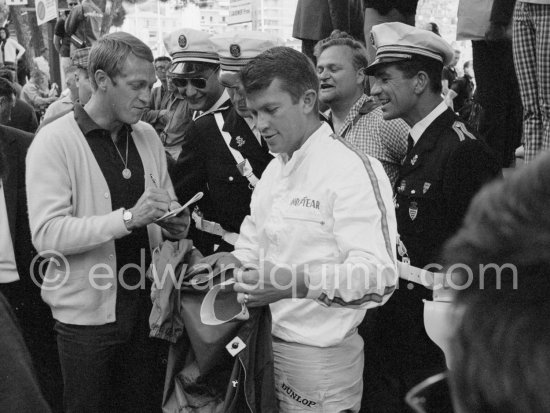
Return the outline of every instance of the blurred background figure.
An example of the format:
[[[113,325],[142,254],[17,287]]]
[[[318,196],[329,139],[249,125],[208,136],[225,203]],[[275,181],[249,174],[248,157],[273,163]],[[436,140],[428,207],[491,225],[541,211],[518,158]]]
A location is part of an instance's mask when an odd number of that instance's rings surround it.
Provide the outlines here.
[[[530,162],[539,152],[550,150],[550,59],[549,55],[550,45],[550,0],[518,0],[515,6],[513,20],[513,60],[519,84],[520,95],[523,105],[523,136],[525,151],[525,162]]]
[[[452,84],[458,78],[458,74],[456,68],[461,55],[461,51],[457,49],[454,49],[454,53],[452,61],[448,65],[443,68],[442,77],[442,93],[444,97],[448,94]]]
[[[75,49],[86,47],[92,47],[101,35],[101,27],[103,16],[101,9],[91,0],[83,0],[80,4],[76,5],[70,12],[65,24],[65,32],[71,39],[71,55]]]
[[[9,81],[14,88],[16,97],[15,101],[15,105],[12,111],[11,120],[5,125],[28,132],[33,133],[38,129],[38,121],[36,115],[32,106],[20,98],[22,88],[17,82],[13,82],[14,76],[14,72],[7,69],[0,69],[0,78]]]
[[[68,0],[67,3],[68,10],[63,11],[58,18],[54,30],[53,44],[60,57],[61,79],[61,85],[65,84],[65,71],[70,65],[70,44],[71,46],[70,36],[66,34],[65,27],[66,19],[69,15],[71,10],[78,5],[78,0]]]
[[[167,73],[171,65],[171,59],[167,56],[159,56],[154,61],[155,73],[160,84],[152,89],[149,108],[145,110],[143,115],[142,120],[151,124],[155,129],[159,135],[163,130],[166,125],[168,112],[167,108],[170,98],[170,93],[167,78]]]
[[[0,49],[1,61],[5,67],[17,73],[17,66],[18,62],[22,57],[25,52],[25,48],[19,44],[16,40],[10,38],[10,35],[8,29],[4,27],[0,27]]]
[[[458,113],[462,121],[468,121],[472,106],[472,101],[475,88],[474,79],[474,74],[472,60],[467,60],[463,66],[463,76],[459,77],[452,83],[451,88],[456,94],[453,101],[454,106],[454,111]]]
[[[65,71],[65,76],[67,89],[65,89],[59,98],[48,106],[44,114],[43,120],[48,119],[61,113],[65,113],[73,109],[74,103],[78,101],[78,89],[76,82],[75,75],[77,71],[77,66],[68,66]]]
[[[474,198],[460,230],[445,245],[443,257],[448,267],[458,263],[454,268],[455,281],[461,288],[456,291],[454,301],[459,324],[451,341],[450,382],[457,413],[491,412],[524,413],[541,413],[550,411],[550,325],[548,321],[550,285],[548,274],[550,259],[550,218],[545,212],[550,199],[549,183],[550,171],[550,155],[544,154],[527,167],[517,170],[505,179],[488,185]]]
[[[374,25],[390,22],[401,22],[413,26],[415,25],[415,20],[418,0],[364,0],[364,38],[366,42],[367,52],[367,56],[369,64],[373,62],[375,57],[376,51],[370,39],[370,33]],[[372,86],[374,79],[371,77],[369,81]]]
[[[315,64],[316,60],[313,51],[315,44],[320,40],[330,36],[332,31],[338,29],[346,32],[351,35],[356,39],[364,42],[363,31],[362,33],[363,21],[362,0],[298,0],[294,21],[293,32],[293,37],[302,40],[302,52],[306,54]]]
[[[38,119],[41,119],[47,107],[58,98],[56,97],[57,89],[57,85],[54,83],[50,89],[48,89],[48,82],[46,74],[38,69],[34,69],[31,73],[31,77],[27,83],[23,87],[21,95],[22,99],[31,105],[35,111]]]

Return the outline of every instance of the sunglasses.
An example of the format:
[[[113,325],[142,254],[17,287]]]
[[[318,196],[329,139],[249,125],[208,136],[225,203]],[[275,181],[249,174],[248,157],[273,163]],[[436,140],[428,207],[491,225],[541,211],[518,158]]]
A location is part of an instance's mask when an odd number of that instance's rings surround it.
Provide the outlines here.
[[[219,68],[215,69],[207,78],[203,78],[199,77],[194,78],[172,77],[172,82],[176,87],[180,88],[184,88],[191,84],[194,88],[201,89],[205,89],[208,81],[213,74],[217,72]]]
[[[172,81],[175,86],[179,88],[184,88],[188,86],[188,84],[191,84],[194,88],[201,89],[202,89],[206,88],[207,83],[207,79],[203,78],[173,78]]]
[[[74,6],[78,5],[78,3],[68,3],[68,6]]]

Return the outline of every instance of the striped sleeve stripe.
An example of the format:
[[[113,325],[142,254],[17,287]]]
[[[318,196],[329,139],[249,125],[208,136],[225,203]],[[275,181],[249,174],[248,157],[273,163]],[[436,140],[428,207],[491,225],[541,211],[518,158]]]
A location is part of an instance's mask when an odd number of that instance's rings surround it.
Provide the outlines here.
[[[324,293],[321,294],[318,299],[320,301],[327,306],[330,306],[334,304],[347,307],[354,306],[361,306],[368,302],[382,303],[385,296],[391,295],[394,291],[396,287],[395,285],[385,287],[383,294],[369,293],[358,299],[350,301],[346,301],[340,297],[335,297],[331,299]]]
[[[333,138],[339,141],[356,154],[362,160],[372,185],[374,192],[377,205],[381,213],[382,230],[387,252],[391,260],[394,261],[394,257],[387,218],[387,210],[382,198],[377,176],[368,157],[348,142],[335,134],[331,134]]]

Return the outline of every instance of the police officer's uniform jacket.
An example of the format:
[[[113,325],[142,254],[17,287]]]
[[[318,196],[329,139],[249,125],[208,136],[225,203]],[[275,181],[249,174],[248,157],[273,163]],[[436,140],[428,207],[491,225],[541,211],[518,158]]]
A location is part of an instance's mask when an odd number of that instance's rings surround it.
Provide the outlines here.
[[[184,203],[199,191],[204,191],[205,197],[198,203],[204,219],[219,223],[225,231],[238,233],[243,220],[250,212],[250,202],[252,191],[249,181],[238,170],[235,159],[229,150],[218,127],[214,113],[209,113],[196,119],[186,131],[180,155],[176,163],[171,169],[171,177],[179,200]],[[272,158],[265,143],[260,143],[246,122],[235,110],[228,99],[217,112],[222,114],[224,121],[223,130],[231,135],[230,146],[240,152],[244,158],[248,160],[256,177],[260,178],[262,173]],[[202,231],[192,230],[190,236],[205,255],[213,252],[214,244],[223,245],[223,249],[232,250],[231,246],[223,243],[219,236],[213,236]]]
[[[488,147],[466,128],[455,113],[442,102],[432,113],[440,113],[427,127],[404,159],[397,183],[395,202],[398,231],[407,251],[412,265],[421,268],[439,262],[439,253],[444,243],[460,226],[470,201],[482,185],[500,173],[496,159]],[[419,361],[428,369],[424,374],[437,374],[436,370],[445,366],[442,353],[428,337],[424,331],[422,299],[432,300],[432,291],[418,284],[399,279],[399,288],[390,302],[380,310],[379,325],[393,325],[383,334],[385,342],[391,342],[392,354],[385,363],[397,363],[399,369],[407,369],[407,362],[412,362],[411,366],[417,366]],[[437,272],[439,268],[426,268]],[[421,380],[422,376],[410,380]]]

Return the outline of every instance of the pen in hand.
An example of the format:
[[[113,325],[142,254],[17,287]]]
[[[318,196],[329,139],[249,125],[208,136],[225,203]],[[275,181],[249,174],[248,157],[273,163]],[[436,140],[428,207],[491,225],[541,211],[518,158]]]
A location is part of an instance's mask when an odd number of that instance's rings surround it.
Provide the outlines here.
[[[151,181],[152,181],[156,188],[160,188],[157,182],[152,173],[150,173],[150,175]],[[167,212],[170,212],[171,208],[170,210],[170,206],[169,204]]]

